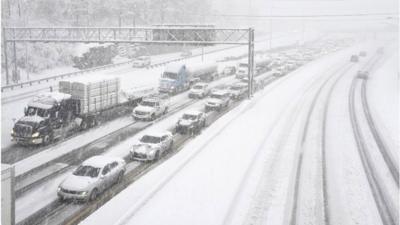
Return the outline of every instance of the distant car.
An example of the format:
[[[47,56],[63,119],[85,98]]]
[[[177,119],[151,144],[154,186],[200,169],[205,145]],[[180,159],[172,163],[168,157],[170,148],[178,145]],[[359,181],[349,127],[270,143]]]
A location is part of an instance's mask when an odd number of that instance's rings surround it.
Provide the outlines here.
[[[192,56],[192,52],[190,51],[185,51],[181,53],[181,57],[188,57]]]
[[[140,139],[138,143],[133,146],[130,152],[130,156],[132,160],[145,161],[153,161],[157,160],[167,151],[172,149],[173,145],[173,136],[171,132],[167,131],[167,132],[147,134],[143,135]]]
[[[236,73],[236,67],[234,66],[226,66],[223,70],[223,75],[227,76],[232,75]]]
[[[377,50],[378,55],[379,54],[383,54],[384,52],[384,47],[379,47]]]
[[[199,111],[189,111],[184,113],[177,123],[175,129],[177,133],[185,134],[187,133],[192,134],[199,133],[202,128],[205,127],[206,119],[206,117],[204,113]]]
[[[229,106],[230,102],[230,92],[227,90],[217,90],[219,91],[212,92],[209,99],[208,98],[205,104],[205,109],[206,111],[215,110],[219,111]]]
[[[121,158],[105,156],[95,156],[86,160],[70,175],[59,185],[57,193],[59,200],[72,199],[87,201],[96,199],[99,194],[109,188],[114,184],[122,180],[126,169],[125,166],[125,161]]]
[[[208,85],[209,84],[200,82],[195,84],[194,84],[192,88],[190,89],[189,94],[189,98],[203,98],[209,94],[210,92],[210,90]]]
[[[359,57],[356,55],[352,55],[350,59],[351,62],[358,62],[359,61]]]
[[[357,77],[360,79],[368,79],[369,73],[368,71],[361,71],[361,70],[357,72]]]
[[[232,99],[237,100],[243,98],[246,94],[248,90],[248,83],[238,82],[230,86],[229,91],[230,91],[230,95]]]
[[[151,58],[148,56],[141,56],[136,58],[135,58],[132,63],[133,67],[138,68],[147,67],[145,66],[150,66],[151,64]]]
[[[359,54],[359,56],[363,57],[367,56],[367,52],[365,51],[361,51]]]

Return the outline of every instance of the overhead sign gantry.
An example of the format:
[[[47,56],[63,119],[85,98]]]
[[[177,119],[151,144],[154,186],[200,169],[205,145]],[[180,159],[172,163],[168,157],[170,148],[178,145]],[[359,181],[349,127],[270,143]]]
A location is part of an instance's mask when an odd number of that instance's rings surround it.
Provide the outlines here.
[[[249,68],[248,73],[249,79],[249,98],[252,94],[252,90],[254,65],[254,28],[241,29],[231,28],[218,28],[208,25],[158,25],[149,27],[9,27],[3,28],[3,39],[7,81],[8,85],[8,77],[7,48],[9,43],[13,43],[14,57],[14,65],[16,56],[15,46],[16,42],[29,42],[33,43],[37,42],[92,43],[127,43],[150,44],[170,44],[201,45],[205,46],[218,44],[241,45],[248,45],[248,53]],[[14,70],[16,71],[16,64]]]

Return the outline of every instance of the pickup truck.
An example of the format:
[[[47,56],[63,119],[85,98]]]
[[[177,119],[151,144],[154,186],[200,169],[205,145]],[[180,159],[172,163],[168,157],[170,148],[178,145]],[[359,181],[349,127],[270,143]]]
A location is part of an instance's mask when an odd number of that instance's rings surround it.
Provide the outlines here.
[[[132,117],[137,120],[147,120],[152,121],[168,112],[169,103],[169,99],[168,96],[163,95],[165,96],[153,96],[155,97],[150,96],[145,98],[140,102],[138,106],[134,108],[132,113]]]
[[[189,94],[189,98],[203,98],[209,94],[210,90],[207,83],[204,83],[201,82],[197,83],[190,89]]]
[[[188,133],[191,134],[195,134],[200,133],[201,129],[206,126],[205,125],[206,121],[206,117],[204,113],[199,111],[188,111],[187,113],[186,111],[178,121],[174,130],[178,133],[184,134]]]
[[[152,161],[157,160],[161,157],[163,153],[172,149],[173,145],[173,136],[171,132],[167,131],[166,132],[147,134],[143,135],[138,142],[134,145],[130,151],[130,156],[132,160],[145,161]]]
[[[215,110],[219,111],[229,106],[230,102],[230,92],[227,90],[218,90],[214,92],[213,92],[207,100],[205,104],[205,110],[208,111]]]

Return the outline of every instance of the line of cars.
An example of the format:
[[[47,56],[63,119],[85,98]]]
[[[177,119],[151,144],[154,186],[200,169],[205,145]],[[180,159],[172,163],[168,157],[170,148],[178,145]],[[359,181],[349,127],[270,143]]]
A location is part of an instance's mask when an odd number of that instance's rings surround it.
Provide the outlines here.
[[[166,131],[155,133],[144,134],[131,148],[129,154],[131,160],[144,161],[156,161],[164,154],[173,149],[174,145],[174,137],[175,133],[186,135],[194,135],[200,133],[207,123],[207,112],[212,111],[220,111],[230,105],[231,101],[243,99],[248,90],[247,83],[240,81],[222,89],[217,89],[211,90],[207,83],[201,82],[194,84],[188,94],[190,98],[203,98],[209,96],[205,101],[204,112],[192,110],[186,112],[180,117],[172,131]],[[82,201],[94,200],[102,192],[116,183],[122,181],[126,168],[126,163],[123,159],[106,156],[94,156],[85,161],[70,174],[59,186],[57,193],[60,200],[71,199],[84,200]],[[147,119],[152,120],[168,111],[169,100],[158,97],[143,98],[139,106],[134,109],[132,116],[138,119]],[[285,60],[281,56],[278,61],[291,65],[290,61],[295,65],[293,68],[302,64],[295,62],[297,57],[310,59],[306,57],[291,54],[286,56]],[[279,62],[273,65],[279,66]],[[265,81],[260,83],[265,85]]]

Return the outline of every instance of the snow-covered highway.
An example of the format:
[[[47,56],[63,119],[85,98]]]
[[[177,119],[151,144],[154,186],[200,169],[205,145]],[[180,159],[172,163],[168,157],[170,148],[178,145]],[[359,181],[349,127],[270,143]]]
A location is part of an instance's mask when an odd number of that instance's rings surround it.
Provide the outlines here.
[[[390,174],[388,166],[383,160],[377,148],[364,149],[366,154],[375,154],[377,171],[371,171],[363,167],[363,156],[358,152],[352,124],[349,96],[353,79],[361,80],[357,77],[358,70],[369,69],[371,80],[379,80],[375,73],[383,63],[373,63],[377,60],[384,62],[393,56],[391,51],[382,56],[375,53],[378,46],[384,43],[369,42],[316,61],[272,84],[262,91],[256,94],[252,100],[243,103],[208,128],[209,132],[204,133],[186,145],[182,151],[144,176],[119,194],[85,220],[80,224],[97,224],[101,222],[111,224],[322,224],[398,224],[398,187],[395,180]],[[376,184],[370,185],[368,180],[371,173],[376,175],[380,185],[386,186],[383,192],[386,201],[379,200],[373,192]],[[351,54],[358,53],[361,49],[370,53],[358,63],[348,63]],[[364,112],[360,107],[355,113],[362,116]],[[364,133],[367,124],[362,120]],[[386,75],[393,78],[393,70]],[[397,164],[397,157],[391,158]],[[389,92],[381,91],[381,95]],[[392,142],[389,146],[397,145]]]

